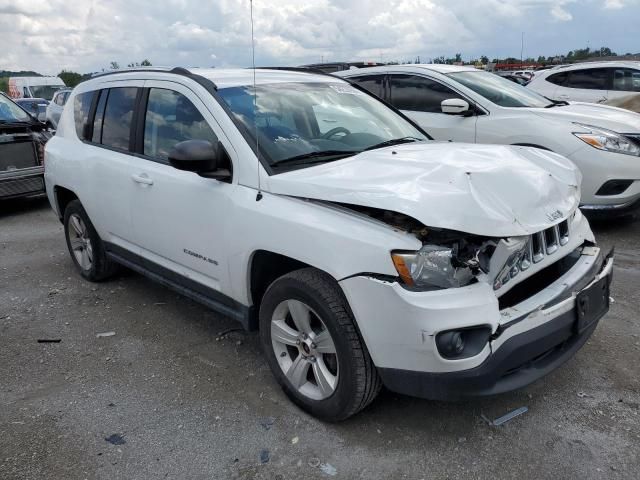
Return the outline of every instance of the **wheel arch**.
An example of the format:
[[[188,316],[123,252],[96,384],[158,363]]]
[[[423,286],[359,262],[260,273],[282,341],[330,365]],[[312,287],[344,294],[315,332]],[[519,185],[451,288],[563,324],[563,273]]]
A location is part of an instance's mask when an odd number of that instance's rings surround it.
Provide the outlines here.
[[[293,271],[305,268],[318,268],[313,266],[292,257],[274,252],[269,250],[259,249],[252,253],[247,271],[248,275],[248,290],[253,312],[250,324],[251,329],[258,329],[258,324],[257,319],[261,301],[267,289],[276,279]]]
[[[64,212],[68,204],[72,201],[78,199],[78,196],[71,190],[61,186],[54,186],[54,194],[57,207],[57,211],[60,222],[64,217]]]

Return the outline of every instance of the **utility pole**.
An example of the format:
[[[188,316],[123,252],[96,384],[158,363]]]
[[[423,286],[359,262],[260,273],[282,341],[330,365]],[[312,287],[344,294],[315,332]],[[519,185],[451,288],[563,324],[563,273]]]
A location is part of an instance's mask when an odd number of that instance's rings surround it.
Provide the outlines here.
[[[521,66],[523,63],[523,57],[524,39],[524,32],[522,32],[521,41]]]

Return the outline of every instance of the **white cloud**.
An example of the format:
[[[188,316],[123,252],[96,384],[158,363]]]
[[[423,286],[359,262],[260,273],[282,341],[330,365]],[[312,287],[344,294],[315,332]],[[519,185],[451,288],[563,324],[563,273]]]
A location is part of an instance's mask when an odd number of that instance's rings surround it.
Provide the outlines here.
[[[573,20],[572,14],[570,13],[560,5],[554,5],[551,9],[551,14],[556,20],[564,22]]]
[[[537,45],[548,36],[549,51],[538,52],[546,54],[560,53],[583,46],[589,38],[589,27],[580,25],[574,18],[594,4],[614,12],[638,0],[533,0],[477,0],[473,2],[458,0],[317,0],[304,3],[299,0],[254,0],[256,62],[260,65],[294,65],[324,60],[399,60],[467,52],[519,56],[520,32],[526,32],[527,39],[540,35]],[[249,65],[251,57],[250,45],[249,0],[217,0],[213,3],[194,0],[49,0],[0,0],[0,29],[3,47],[0,51],[0,69],[31,69],[47,73],[57,73],[63,68],[85,71],[98,70],[116,61],[123,65],[148,58],[156,65],[210,66]],[[562,23],[562,37],[567,44],[559,45],[552,35],[559,29],[558,23]],[[585,33],[575,38],[566,34],[568,25]],[[611,26],[610,31],[618,31],[617,26]],[[599,34],[606,41],[606,31]]]

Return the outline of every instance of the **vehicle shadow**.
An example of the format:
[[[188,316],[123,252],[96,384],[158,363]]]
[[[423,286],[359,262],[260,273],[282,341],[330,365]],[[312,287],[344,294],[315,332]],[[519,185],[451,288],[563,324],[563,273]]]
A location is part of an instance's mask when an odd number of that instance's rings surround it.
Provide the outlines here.
[[[0,218],[28,212],[36,210],[43,209],[48,207],[48,203],[46,195],[41,195],[35,197],[10,199],[6,200],[0,200]]]

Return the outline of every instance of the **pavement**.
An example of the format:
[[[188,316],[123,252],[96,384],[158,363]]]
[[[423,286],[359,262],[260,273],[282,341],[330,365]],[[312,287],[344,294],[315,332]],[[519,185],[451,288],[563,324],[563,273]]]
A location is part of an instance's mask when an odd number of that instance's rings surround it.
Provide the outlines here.
[[[0,203],[0,479],[328,479],[480,479],[489,478],[636,479],[640,473],[640,337],[638,290],[640,283],[640,221],[596,224],[594,229],[603,247],[616,246],[612,308],[583,349],[568,364],[522,391],[460,403],[431,402],[385,392],[365,411],[341,424],[323,424],[291,404],[273,380],[260,350],[257,334],[237,331],[237,324],[138,275],[126,272],[102,284],[87,283],[75,272],[64,242],[63,229],[44,199]],[[489,425],[483,418],[494,419],[524,405],[528,412],[499,427]],[[56,340],[60,343],[41,343],[37,340]]]

